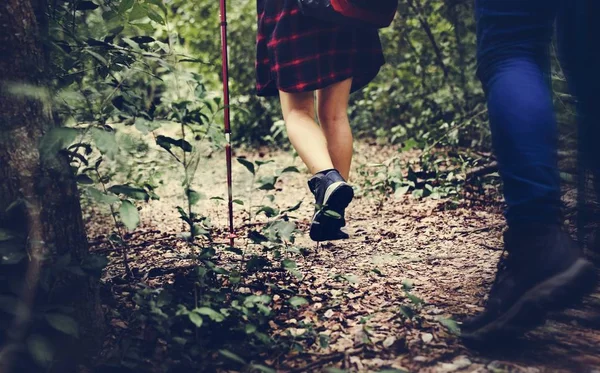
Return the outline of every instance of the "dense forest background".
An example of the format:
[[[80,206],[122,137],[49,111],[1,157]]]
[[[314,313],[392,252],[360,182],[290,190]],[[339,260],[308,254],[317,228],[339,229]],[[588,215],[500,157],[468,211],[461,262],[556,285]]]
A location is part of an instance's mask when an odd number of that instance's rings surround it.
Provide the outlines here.
[[[460,331],[451,314],[416,296],[411,279],[398,279],[397,294],[384,321],[352,307],[358,293],[357,276],[333,268],[307,288],[306,281],[316,255],[300,237],[305,224],[300,215],[311,210],[292,188],[303,188],[292,176],[303,171],[289,148],[277,99],[257,98],[254,93],[256,3],[246,0],[229,0],[228,5],[232,132],[237,165],[245,174],[236,185],[236,219],[238,246],[227,245],[223,198],[225,190],[222,159],[224,147],[219,5],[215,0],[8,0],[5,9],[0,9],[0,76],[2,99],[0,106],[0,174],[6,181],[0,190],[0,372],[83,371],[111,372],[242,371],[314,371],[335,362],[332,373],[357,364],[354,356],[388,356],[387,362],[377,363],[383,373],[409,371],[405,366],[431,366],[446,356],[456,357],[463,348],[456,342],[443,342]],[[476,77],[474,3],[466,0],[402,0],[393,26],[380,31],[387,63],[373,83],[351,96],[350,119],[357,138],[357,192],[368,210],[385,226],[387,199],[409,207],[393,216],[418,212],[426,221],[433,211],[460,215],[463,223],[481,220],[483,225],[464,232],[496,232],[500,224],[499,180],[490,145],[484,94]],[[332,321],[333,309],[354,318],[360,339],[343,353],[328,351],[337,339],[307,316],[308,303],[322,305],[319,314]],[[566,92],[562,70],[556,63],[552,74],[563,144],[572,145],[575,134],[573,100]],[[573,182],[575,166],[573,152],[563,151],[563,179]],[[438,233],[412,229],[403,233],[416,247]],[[179,219],[167,228],[148,223],[167,209]],[[375,282],[386,277],[384,262],[364,272]],[[431,359],[413,359],[417,347],[435,344]],[[377,327],[401,320],[390,329],[405,335],[377,337]],[[312,291],[333,281],[332,299]],[[402,233],[379,230],[367,235],[394,239]],[[423,263],[454,259],[429,252]],[[469,212],[455,212],[466,206],[489,210]],[[366,237],[355,246],[377,245]],[[374,291],[371,302],[388,298]],[[423,279],[420,292],[432,290]],[[452,364],[466,364],[457,357]]]
[[[126,124],[145,121],[171,120],[168,105],[178,101],[197,99],[200,93],[205,97],[220,97],[220,44],[217,2],[125,2],[121,5],[104,5],[94,9],[76,11],[61,9],[53,11],[55,19],[55,71],[60,92],[70,95],[67,115],[79,122],[89,121],[90,109],[102,116],[94,120],[110,122],[116,115]],[[421,143],[433,142],[445,133],[447,143],[470,146],[486,146],[488,137],[483,114],[475,120],[471,118],[482,111],[483,96],[475,74],[475,36],[471,1],[406,1],[401,4],[398,16],[392,27],[382,31],[387,64],[375,82],[352,98],[352,124],[359,134],[395,143],[413,139]],[[254,2],[233,0],[229,4],[229,27],[234,134],[235,141],[249,145],[264,144],[283,144],[281,117],[277,100],[262,100],[254,95],[254,72],[256,12]],[[112,93],[115,87],[124,88]]]

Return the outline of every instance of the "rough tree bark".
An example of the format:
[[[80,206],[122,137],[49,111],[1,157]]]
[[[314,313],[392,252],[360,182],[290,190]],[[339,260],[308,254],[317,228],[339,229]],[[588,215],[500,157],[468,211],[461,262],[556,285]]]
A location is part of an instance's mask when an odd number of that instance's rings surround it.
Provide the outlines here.
[[[35,87],[30,92],[43,92],[46,78],[47,60],[42,41],[45,20],[39,16],[45,12],[45,0],[2,0],[0,7],[0,228],[21,232],[26,239],[29,258],[21,296],[26,304],[36,304],[37,300],[39,274],[44,267],[52,264],[53,260],[69,252],[75,262],[82,262],[89,253],[76,184],[66,158],[56,157],[48,161],[41,158],[38,147],[43,136],[55,126],[47,102],[32,94],[16,95],[11,87]],[[100,338],[105,325],[99,301],[97,280],[90,278],[73,280],[66,276],[52,292],[49,301],[74,307],[82,338],[81,346],[90,346],[89,342]],[[25,313],[15,319],[13,339],[26,335],[28,320]],[[35,254],[48,255],[49,260],[39,260],[40,256]],[[77,351],[71,351],[73,355],[83,355]]]

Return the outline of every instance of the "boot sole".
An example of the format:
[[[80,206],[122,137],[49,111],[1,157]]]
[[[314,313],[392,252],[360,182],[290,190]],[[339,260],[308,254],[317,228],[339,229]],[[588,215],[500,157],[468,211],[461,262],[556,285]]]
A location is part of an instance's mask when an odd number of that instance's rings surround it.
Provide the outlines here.
[[[580,300],[595,288],[597,277],[595,268],[590,262],[584,259],[578,259],[573,265],[564,271],[544,281],[528,291],[510,308],[498,318],[474,331],[462,333],[462,338],[469,342],[484,342],[494,338],[508,338],[520,335],[544,323],[548,311],[556,311],[564,309]]]
[[[343,213],[354,197],[354,192],[351,186],[345,183],[341,182],[332,184],[327,190],[325,194],[324,203],[325,208],[317,211],[313,217],[310,228],[310,238],[314,241],[330,241],[350,238],[347,234],[339,230],[345,225],[343,219],[327,216],[325,210],[331,210],[341,214]]]

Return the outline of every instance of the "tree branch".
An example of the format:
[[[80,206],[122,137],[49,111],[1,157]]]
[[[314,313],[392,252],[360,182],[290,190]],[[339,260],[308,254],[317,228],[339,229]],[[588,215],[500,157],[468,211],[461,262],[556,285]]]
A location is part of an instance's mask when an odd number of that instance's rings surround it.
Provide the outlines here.
[[[449,71],[443,60],[443,55],[441,51],[429,24],[427,20],[424,16],[422,10],[419,0],[407,0],[409,6],[417,16],[420,23],[428,37],[434,49],[434,50],[438,64],[443,71],[445,79],[448,79]]]

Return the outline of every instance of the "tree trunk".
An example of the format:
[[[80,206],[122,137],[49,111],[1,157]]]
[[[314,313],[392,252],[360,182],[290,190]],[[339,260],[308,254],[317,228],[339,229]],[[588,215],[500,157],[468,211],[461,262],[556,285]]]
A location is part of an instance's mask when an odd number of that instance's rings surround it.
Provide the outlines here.
[[[42,137],[55,126],[52,116],[46,85],[47,58],[42,41],[45,21],[42,17],[46,9],[44,0],[3,0],[0,9],[0,231],[17,233],[26,247],[28,255],[22,263],[21,288],[15,291],[26,306],[19,310],[26,311],[29,307],[34,313],[42,304],[62,305],[74,308],[73,317],[78,321],[80,340],[71,347],[90,347],[92,341],[101,339],[104,323],[98,295],[98,279],[90,276],[59,274],[49,287],[40,286],[45,270],[51,270],[57,259],[71,257],[70,262],[80,264],[89,261],[88,247],[76,183],[66,158],[59,156],[42,159],[38,150]],[[3,338],[6,344],[0,347],[0,372],[9,371],[2,354],[7,344],[20,344],[32,330],[32,319],[28,312],[17,312],[9,337]],[[72,356],[67,360],[78,361],[76,357],[85,355],[77,350],[69,350],[70,346],[63,346],[60,350],[67,350]],[[70,370],[66,365],[56,364],[55,369]],[[0,272],[5,271],[0,254]]]

